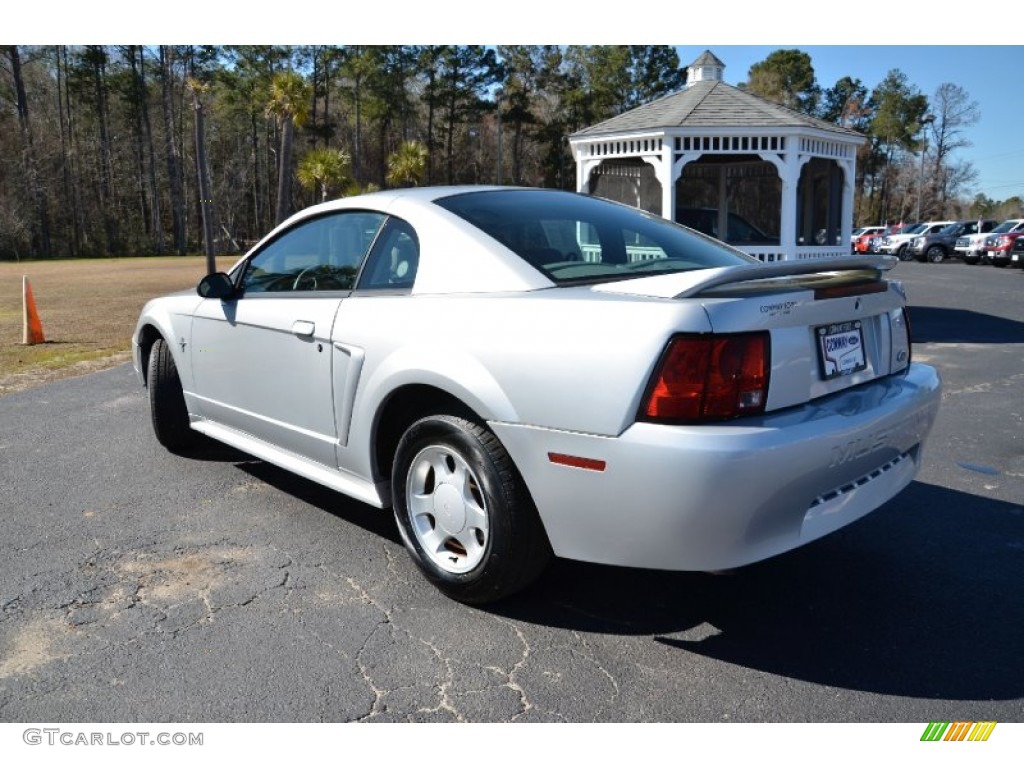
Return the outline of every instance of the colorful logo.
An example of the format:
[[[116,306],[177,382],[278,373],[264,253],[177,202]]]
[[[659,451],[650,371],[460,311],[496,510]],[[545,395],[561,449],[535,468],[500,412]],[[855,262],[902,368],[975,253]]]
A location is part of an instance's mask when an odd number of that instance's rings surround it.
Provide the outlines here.
[[[920,741],[987,741],[997,723],[993,721],[985,721],[983,722],[930,722],[921,737]]]

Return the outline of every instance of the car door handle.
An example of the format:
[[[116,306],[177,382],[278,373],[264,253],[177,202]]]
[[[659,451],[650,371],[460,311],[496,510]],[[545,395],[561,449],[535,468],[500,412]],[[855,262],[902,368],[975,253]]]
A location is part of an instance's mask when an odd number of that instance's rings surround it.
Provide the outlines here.
[[[291,330],[293,334],[303,337],[309,337],[313,335],[315,330],[315,323],[311,321],[298,320],[293,323]]]

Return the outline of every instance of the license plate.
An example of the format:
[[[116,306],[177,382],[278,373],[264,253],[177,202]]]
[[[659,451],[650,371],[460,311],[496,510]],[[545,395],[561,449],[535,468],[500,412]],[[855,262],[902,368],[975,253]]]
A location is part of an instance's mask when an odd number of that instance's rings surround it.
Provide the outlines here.
[[[862,324],[859,320],[816,327],[818,341],[820,369],[823,378],[827,380],[864,370],[867,366],[864,350]]]

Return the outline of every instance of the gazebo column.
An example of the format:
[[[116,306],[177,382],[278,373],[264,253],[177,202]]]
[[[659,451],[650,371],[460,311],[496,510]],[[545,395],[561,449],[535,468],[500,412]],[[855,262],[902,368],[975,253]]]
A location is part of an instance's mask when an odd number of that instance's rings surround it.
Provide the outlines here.
[[[797,205],[797,194],[800,170],[800,163],[796,148],[798,144],[798,138],[793,136],[787,136],[788,151],[785,153],[783,162],[778,166],[781,182],[780,245],[787,260],[797,259],[797,223],[796,219]]]
[[[854,160],[844,160],[839,163],[844,175],[844,181],[842,188],[841,231],[840,243],[847,244],[851,243],[855,191],[854,166]]]
[[[662,144],[660,158],[656,164],[656,176],[661,185],[662,199],[661,217],[671,221],[675,221],[676,200],[676,182],[681,172],[681,167],[677,170],[674,166],[674,139],[670,136],[664,136]]]
[[[585,156],[581,147],[576,153],[576,192],[585,194],[589,193],[589,180],[593,170],[601,164],[602,158],[589,158]]]

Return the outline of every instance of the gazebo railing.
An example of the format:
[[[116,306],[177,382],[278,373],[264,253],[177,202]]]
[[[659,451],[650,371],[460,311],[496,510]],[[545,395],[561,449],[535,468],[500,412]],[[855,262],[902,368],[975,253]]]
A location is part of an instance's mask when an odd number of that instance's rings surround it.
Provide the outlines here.
[[[849,255],[848,249],[844,249],[840,246],[798,246],[791,248],[780,246],[760,246],[742,247],[736,246],[741,250],[763,262],[770,262],[798,260],[843,258]]]
[[[840,246],[796,246],[794,255],[784,246],[764,246],[736,247],[763,262],[772,262],[798,260],[844,258],[850,254]],[[627,245],[626,249],[629,262],[652,260],[665,257],[661,248]],[[583,243],[581,249],[583,260],[589,262],[601,262],[601,246]]]
[[[629,262],[646,261],[653,260],[665,257],[665,252],[659,247],[628,245],[626,247],[627,257]],[[600,262],[602,258],[601,246],[585,243],[580,246],[584,262]]]
[[[831,246],[796,246],[796,258],[801,260],[810,259],[831,259],[849,257],[849,249],[839,245],[833,245]]]

